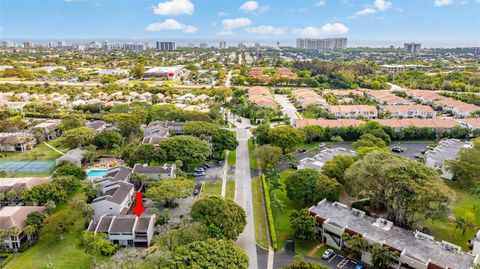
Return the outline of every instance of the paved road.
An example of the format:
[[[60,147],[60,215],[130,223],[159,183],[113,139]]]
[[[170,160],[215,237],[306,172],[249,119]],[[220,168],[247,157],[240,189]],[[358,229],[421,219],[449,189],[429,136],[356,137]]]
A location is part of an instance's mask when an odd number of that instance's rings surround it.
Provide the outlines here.
[[[283,113],[287,115],[290,119],[290,123],[293,125],[296,119],[299,119],[299,115],[297,114],[297,110],[290,101],[289,99],[288,101],[287,95],[276,94],[274,95],[277,102],[281,105]]]
[[[247,222],[245,229],[237,240],[238,245],[243,248],[249,257],[249,268],[254,269],[258,268],[257,261],[256,243],[254,231],[254,218],[252,201],[251,180],[248,147],[248,139],[250,136],[249,130],[245,129],[242,124],[239,124],[238,128],[236,129],[237,137],[239,144],[236,151],[236,162],[235,179],[236,183],[235,188],[235,202],[244,208],[245,212],[246,212]]]

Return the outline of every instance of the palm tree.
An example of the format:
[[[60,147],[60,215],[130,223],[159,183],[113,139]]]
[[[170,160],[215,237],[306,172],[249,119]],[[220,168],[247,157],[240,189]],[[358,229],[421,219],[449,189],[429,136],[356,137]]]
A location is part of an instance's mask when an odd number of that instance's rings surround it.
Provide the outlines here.
[[[276,193],[272,191],[273,192],[270,192],[271,207],[273,215],[274,215],[275,221],[277,228],[279,225],[279,215],[284,212],[285,212],[286,207],[284,203],[279,199],[277,197]]]
[[[12,236],[17,237],[20,232],[20,230],[17,226],[13,226],[11,227],[7,230],[6,231],[6,235],[9,236],[14,237]]]
[[[359,235],[355,235],[351,236],[350,235],[347,237],[345,237],[344,241],[349,249],[353,252],[356,256],[361,258],[362,252],[365,251],[368,245],[368,242],[363,238]]]
[[[93,209],[92,205],[84,203],[82,207],[82,215],[85,219],[85,223],[88,224],[93,217],[94,213],[94,207]]]
[[[376,268],[390,268],[390,265],[398,259],[399,255],[397,252],[391,251],[388,248],[375,244],[372,249],[372,263],[375,269]]]
[[[44,205],[48,214],[52,214],[56,207],[56,205],[54,201],[50,200],[48,200]]]
[[[467,223],[465,219],[466,218],[460,217],[456,217],[455,222],[455,227],[453,232],[455,235],[455,231],[458,229],[460,229],[462,231],[462,235],[464,235],[466,231],[467,227]]]
[[[29,240],[30,245],[33,239],[33,235],[36,234],[37,230],[36,230],[35,226],[31,225],[29,225],[25,227],[23,231],[26,235]]]
[[[479,183],[475,185],[472,189],[470,193],[473,196],[479,199],[477,200],[480,200],[480,183]],[[473,204],[473,209],[477,208],[476,207],[476,205],[474,202]]]
[[[12,202],[16,199],[17,195],[17,193],[13,190],[9,190],[11,191],[8,191],[7,195],[7,199],[11,202]]]

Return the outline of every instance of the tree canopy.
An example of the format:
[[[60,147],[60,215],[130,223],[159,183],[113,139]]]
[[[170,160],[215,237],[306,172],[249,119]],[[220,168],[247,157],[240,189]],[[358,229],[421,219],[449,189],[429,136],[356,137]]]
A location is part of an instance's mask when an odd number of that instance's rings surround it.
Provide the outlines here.
[[[335,179],[340,183],[344,184],[344,176],[345,172],[355,161],[355,160],[352,156],[346,155],[335,155],[332,160],[326,161],[322,168],[322,170],[323,174],[324,174],[330,178]]]
[[[298,211],[296,210],[293,211],[290,217],[291,226],[293,230],[296,239],[306,240],[310,240],[314,239],[317,231],[316,226],[316,222],[314,217],[310,215],[308,209],[305,208]]]
[[[241,248],[236,245],[234,241],[228,240],[223,240],[207,239],[209,240],[193,242],[186,245],[176,248],[173,254],[173,258],[171,264],[171,268],[177,269],[198,268],[215,268],[238,269],[244,269],[248,268],[248,257]]]
[[[447,161],[447,168],[453,172],[455,179],[459,181],[462,185],[467,186],[471,186],[480,183],[480,138],[472,140],[473,147],[461,149],[459,153],[457,158],[454,160]]]
[[[337,200],[341,186],[335,179],[331,179],[324,175],[319,173],[317,170],[310,168],[294,171],[288,175],[285,182],[286,185],[287,197],[296,202],[306,205],[315,203],[326,198],[330,200]]]
[[[239,234],[244,230],[246,223],[246,215],[244,209],[238,205],[233,201],[217,196],[209,196],[196,201],[192,208],[191,215],[193,220],[205,223],[209,230],[209,232],[213,237],[230,239],[232,240],[236,240]]]
[[[421,163],[400,156],[378,151],[366,154],[362,160],[358,161],[349,167],[345,174],[345,179],[347,188],[352,195],[369,198],[373,205],[381,205],[386,208],[388,217],[391,220],[398,226],[410,228],[422,221],[429,218],[434,219],[444,217],[448,214],[452,201],[453,193],[444,184],[435,170],[427,167]]]
[[[155,201],[166,201],[169,205],[173,200],[178,199],[185,198],[191,195],[193,191],[195,185],[195,181],[190,179],[184,178],[176,178],[172,179],[163,179],[155,182],[150,185],[145,193],[145,196]]]
[[[289,151],[293,151],[295,148],[297,146],[305,141],[305,135],[303,131],[292,127],[293,126],[280,126],[273,128],[269,129],[268,133],[270,141],[272,145],[280,147],[284,152]]]
[[[266,169],[269,166],[273,166],[280,162],[281,161],[283,156],[282,149],[278,147],[269,145],[262,145],[257,147],[256,146],[254,153],[257,159],[257,161],[262,169]]]
[[[166,153],[168,161],[172,161],[181,160],[184,166],[189,166],[195,164],[200,164],[204,162],[210,155],[210,149],[208,144],[195,137],[189,136],[175,136],[165,139],[160,142],[160,146]]]

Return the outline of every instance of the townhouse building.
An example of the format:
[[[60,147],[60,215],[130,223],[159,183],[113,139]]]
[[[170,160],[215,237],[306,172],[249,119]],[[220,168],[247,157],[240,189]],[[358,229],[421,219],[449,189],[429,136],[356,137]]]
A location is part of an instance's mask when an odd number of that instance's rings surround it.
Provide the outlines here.
[[[373,119],[378,117],[378,111],[375,106],[365,105],[329,105],[325,108],[333,114],[335,118],[344,118],[353,119],[358,118]]]
[[[462,269],[473,269],[480,261],[479,253],[468,253],[464,251],[460,247],[445,241],[440,242],[436,241],[433,237],[420,232],[403,229],[394,225],[390,221],[380,218],[375,218],[368,216],[365,212],[355,209],[350,210],[347,206],[337,202],[331,203],[325,199],[309,209],[310,215],[315,217],[317,229],[317,237],[322,242],[336,249],[345,249],[349,244],[345,242],[342,235],[347,233],[351,236],[357,235],[365,239],[369,246],[376,244],[387,248],[391,251],[398,253],[399,257],[394,263],[390,265],[393,268],[402,269],[445,269],[449,268]],[[361,253],[361,262],[372,265],[372,256],[369,248]]]
[[[22,245],[28,243],[29,241],[36,240],[36,235],[27,235],[24,231],[25,227],[27,226],[26,221],[28,214],[35,212],[44,212],[46,207],[38,206],[7,206],[0,209],[0,229],[5,230],[9,230],[13,227],[17,228],[18,233],[14,235],[8,235],[4,236],[3,240],[3,246],[8,249],[15,251],[19,250]]]
[[[398,118],[434,118],[436,113],[431,106],[425,105],[387,105],[380,107],[380,111],[386,113],[389,117]]]

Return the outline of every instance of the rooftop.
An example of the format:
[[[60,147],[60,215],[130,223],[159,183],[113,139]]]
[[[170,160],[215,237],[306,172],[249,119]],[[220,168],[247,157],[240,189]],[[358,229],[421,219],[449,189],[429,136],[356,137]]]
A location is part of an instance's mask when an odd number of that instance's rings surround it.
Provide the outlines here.
[[[435,160],[435,164],[442,165],[447,160],[452,160],[456,158],[460,150],[467,147],[471,146],[470,142],[463,141],[456,139],[447,139],[441,141],[434,149],[430,150],[425,153],[425,157]]]

